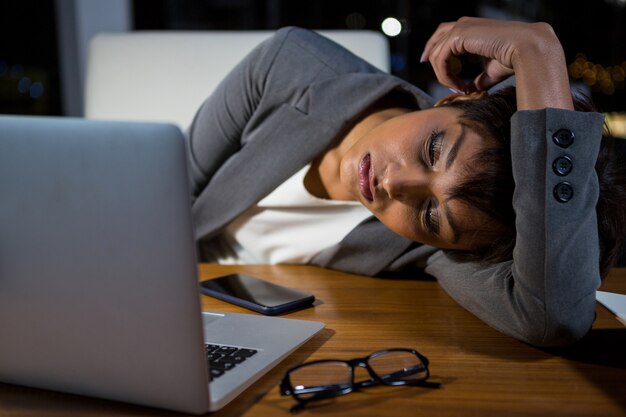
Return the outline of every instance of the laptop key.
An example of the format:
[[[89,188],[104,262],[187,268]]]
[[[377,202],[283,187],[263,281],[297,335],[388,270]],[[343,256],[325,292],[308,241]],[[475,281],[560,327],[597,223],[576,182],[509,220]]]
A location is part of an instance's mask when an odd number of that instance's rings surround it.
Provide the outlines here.
[[[237,355],[232,355],[222,359],[222,360],[226,360],[236,364],[239,364],[246,360],[248,357]]]
[[[234,353],[239,356],[250,357],[257,353],[257,350],[251,349],[242,348],[236,351],[238,352]]]
[[[234,365],[242,363],[247,358],[239,356],[223,356],[225,357],[219,359],[218,362],[223,363],[231,363]]]
[[[209,353],[208,355],[207,353],[207,359],[210,361],[216,361],[220,359],[225,356],[225,355],[213,353]]]
[[[228,362],[224,362],[220,361],[210,361],[209,365],[211,369],[218,369],[222,370],[227,371],[235,367],[235,363]]]
[[[210,370],[210,379],[213,380],[213,379],[223,375],[225,372],[224,370],[212,368]]]
[[[213,344],[205,344],[205,349],[207,353],[209,353],[214,352],[214,351],[219,349],[221,346]]]
[[[223,346],[216,351],[216,353],[219,353],[227,355],[233,353],[239,349],[235,347]]]

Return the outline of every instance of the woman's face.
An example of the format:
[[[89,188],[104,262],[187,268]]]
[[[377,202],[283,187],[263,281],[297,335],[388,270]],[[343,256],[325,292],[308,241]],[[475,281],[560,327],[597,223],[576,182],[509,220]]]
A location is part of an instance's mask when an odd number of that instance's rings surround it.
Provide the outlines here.
[[[411,240],[441,248],[467,250],[485,242],[476,241],[471,231],[487,224],[486,215],[456,199],[448,199],[449,191],[463,180],[464,176],[477,170],[481,166],[472,166],[472,156],[487,145],[479,135],[459,122],[460,110],[448,107],[439,107],[410,113],[390,119],[377,126],[357,141],[342,158],[340,165],[340,179],[342,184],[351,195],[366,207],[391,230]]]

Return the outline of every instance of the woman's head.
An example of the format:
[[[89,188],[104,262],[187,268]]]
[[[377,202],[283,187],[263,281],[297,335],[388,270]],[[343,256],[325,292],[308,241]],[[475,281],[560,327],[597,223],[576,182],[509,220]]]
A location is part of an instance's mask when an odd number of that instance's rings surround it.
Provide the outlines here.
[[[494,263],[511,260],[516,237],[512,199],[514,188],[510,156],[510,120],[516,109],[515,89],[511,87],[471,100],[452,100],[432,109],[411,113],[374,129],[346,155],[341,164],[341,179],[357,198],[391,229],[412,240],[450,250],[448,254],[459,261]],[[626,230],[626,168],[612,147],[614,139],[604,135],[596,167],[601,192],[596,208],[601,251],[600,272],[603,277],[619,257]],[[574,106],[580,111],[595,111],[587,98],[577,95]]]
[[[510,178],[510,164],[498,163],[503,155],[507,155],[490,130],[486,130],[471,118],[463,116],[467,113],[463,108],[444,106],[426,110],[406,113],[389,119],[379,124],[360,138],[342,158],[340,166],[341,182],[354,198],[359,200],[392,230],[412,240],[438,247],[466,252],[478,250],[506,233],[506,224],[487,210],[487,205],[481,210],[480,202],[464,197],[469,193],[492,196],[491,189],[498,196],[504,195],[510,203],[513,188],[501,186],[501,178]],[[485,188],[486,182],[472,181],[475,172],[486,171],[485,177],[495,183]]]

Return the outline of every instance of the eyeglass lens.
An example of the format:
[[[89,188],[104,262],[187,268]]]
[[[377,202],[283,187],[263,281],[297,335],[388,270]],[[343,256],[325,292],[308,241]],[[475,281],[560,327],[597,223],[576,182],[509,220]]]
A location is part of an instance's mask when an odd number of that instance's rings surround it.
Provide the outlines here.
[[[426,367],[418,356],[411,352],[405,351],[389,351],[379,354],[375,354],[370,357],[368,363],[372,371],[385,383],[392,383],[401,381],[405,382],[412,381],[419,381],[424,379],[429,375]]]
[[[352,369],[346,362],[338,361],[326,361],[304,366],[290,372],[290,379],[293,390],[293,394],[301,399],[306,400],[311,399],[324,393],[328,396],[332,396],[341,395],[344,390],[349,390],[352,382]]]

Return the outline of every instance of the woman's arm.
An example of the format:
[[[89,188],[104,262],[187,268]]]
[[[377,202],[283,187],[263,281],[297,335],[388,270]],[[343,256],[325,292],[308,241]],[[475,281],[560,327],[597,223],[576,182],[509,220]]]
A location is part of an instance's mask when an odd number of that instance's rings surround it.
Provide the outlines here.
[[[598,180],[594,169],[601,138],[603,119],[601,114],[574,112],[562,48],[548,25],[465,18],[458,22],[442,24],[427,44],[423,59],[429,59],[442,83],[456,89],[468,91],[485,89],[511,75],[516,74],[518,110],[512,120],[511,145],[512,170],[516,186],[513,200],[517,233],[513,261],[487,267],[474,264],[458,264],[440,253],[431,258],[427,269],[456,300],[489,324],[507,334],[536,345],[548,346],[572,343],[584,335],[590,328],[595,316],[595,291],[599,284],[599,247],[595,207],[598,196]],[[446,65],[450,56],[467,52],[477,54],[487,58],[485,70],[468,85],[449,73]],[[553,166],[554,160],[567,155],[573,162],[572,171],[565,176],[558,175]],[[566,182],[573,194],[560,196],[557,189]],[[559,135],[575,137],[570,144],[554,139]]]
[[[291,29],[281,29],[273,36],[254,48],[238,65],[234,67],[198,110],[187,133],[189,174],[193,200],[198,197],[220,167],[242,147],[241,140],[264,94],[268,73],[282,44],[289,33]]]
[[[426,272],[436,277],[444,289],[463,306],[487,323],[506,334],[537,346],[550,346],[570,344],[585,335],[591,327],[595,316],[595,291],[600,284],[599,267],[599,248],[595,207],[598,195],[598,182],[594,168],[602,131],[603,119],[600,114],[576,112],[558,109],[519,111],[512,119],[512,143],[513,175],[516,182],[513,203],[516,214],[516,244],[512,260],[487,267],[472,263],[457,263],[440,251],[429,259]],[[552,135],[562,129],[567,129],[575,134],[576,140],[566,151],[574,163],[572,171],[565,179],[555,174],[551,164],[564,150],[553,143]],[[566,180],[575,193],[566,204],[555,200],[554,186]]]

